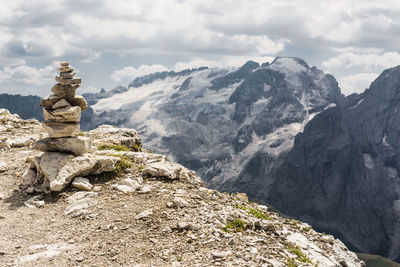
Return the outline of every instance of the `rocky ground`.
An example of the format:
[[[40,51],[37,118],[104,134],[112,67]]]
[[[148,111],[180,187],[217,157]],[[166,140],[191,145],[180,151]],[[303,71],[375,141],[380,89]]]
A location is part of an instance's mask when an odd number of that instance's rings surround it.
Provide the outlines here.
[[[91,153],[102,155],[113,154],[129,163],[114,172],[87,177],[92,187],[86,188],[81,183],[80,187],[90,191],[83,190],[70,186],[61,192],[53,192],[49,194],[29,193],[21,188],[21,177],[28,167],[31,159],[43,152],[31,150],[32,141],[40,139],[45,134],[36,120],[24,121],[0,109],[0,266],[318,266],[364,266],[362,262],[338,240],[329,235],[318,233],[305,223],[281,217],[264,206],[249,202],[244,194],[229,195],[205,188],[195,173],[175,163],[169,162],[166,156],[144,152],[97,150],[97,145],[113,135],[101,136],[101,130],[82,134],[92,138],[94,144]]]

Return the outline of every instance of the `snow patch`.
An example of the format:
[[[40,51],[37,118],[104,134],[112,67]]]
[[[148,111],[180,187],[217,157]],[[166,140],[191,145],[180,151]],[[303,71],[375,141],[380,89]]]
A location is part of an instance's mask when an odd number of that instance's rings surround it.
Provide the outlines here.
[[[364,166],[369,169],[374,169],[374,161],[370,154],[366,153],[364,153],[363,156]]]

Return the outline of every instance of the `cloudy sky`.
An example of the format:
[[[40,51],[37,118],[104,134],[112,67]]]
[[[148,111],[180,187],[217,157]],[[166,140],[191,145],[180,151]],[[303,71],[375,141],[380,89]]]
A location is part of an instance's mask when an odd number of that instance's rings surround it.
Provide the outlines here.
[[[400,0],[369,1],[353,0],[300,0],[95,0],[39,0],[0,0],[0,93],[10,93],[46,95],[54,81],[58,61],[67,60],[76,68],[83,79],[81,92],[111,89],[120,84],[125,86],[135,77],[152,72],[166,70],[180,70],[188,67],[207,66],[237,66],[250,59],[265,63],[277,56],[297,56],[335,76],[345,94],[363,91],[382,70],[400,64]]]

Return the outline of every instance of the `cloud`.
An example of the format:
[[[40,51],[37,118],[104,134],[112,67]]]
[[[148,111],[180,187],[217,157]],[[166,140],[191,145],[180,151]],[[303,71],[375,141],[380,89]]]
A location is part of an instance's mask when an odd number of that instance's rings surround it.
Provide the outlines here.
[[[383,69],[395,66],[400,64],[400,54],[396,52],[387,52],[380,54],[371,54],[373,53],[365,54],[359,54],[352,52],[345,52],[333,57],[328,59],[322,62],[322,66],[329,69],[338,68],[347,68],[358,67],[367,70]]]
[[[51,84],[54,80],[55,76],[57,72],[57,63],[55,62],[51,65],[49,65],[42,68],[36,68],[24,65],[20,65],[15,67],[6,67],[0,70],[0,83],[5,83],[11,81],[22,84],[33,85],[47,85]]]
[[[133,80],[133,79],[137,77],[144,76],[144,75],[156,72],[166,71],[169,70],[165,67],[161,65],[141,65],[141,66],[137,68],[130,66],[124,67],[123,69],[117,70],[112,73],[111,78],[116,81],[121,83],[124,82],[129,82]]]
[[[379,74],[377,73],[356,73],[358,74],[354,74],[338,78],[338,82],[343,94],[348,95],[354,93],[361,93],[367,88],[369,88],[370,84],[377,78]]]

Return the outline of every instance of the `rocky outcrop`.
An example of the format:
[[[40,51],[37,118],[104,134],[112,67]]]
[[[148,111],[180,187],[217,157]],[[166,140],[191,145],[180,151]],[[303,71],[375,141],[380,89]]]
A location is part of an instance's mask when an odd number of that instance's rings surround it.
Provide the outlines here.
[[[383,72],[362,95],[350,97],[346,103],[326,110],[314,118],[296,138],[294,147],[274,175],[277,179],[268,193],[263,185],[259,184],[259,189],[249,192],[254,197],[265,199],[276,208],[287,214],[306,221],[321,230],[330,232],[341,238],[352,247],[362,252],[379,254],[400,262],[400,180],[399,176],[400,136],[399,128],[400,124],[400,65]]]
[[[0,229],[0,252],[1,262],[8,266],[40,266],[55,265],[60,266],[83,265],[104,266],[121,265],[134,266],[138,265],[173,266],[244,266],[248,265],[261,266],[314,265],[363,267],[363,262],[340,241],[329,235],[318,233],[305,223],[283,218],[265,206],[249,202],[245,194],[223,194],[205,187],[195,172],[169,160],[165,155],[148,152],[124,151],[125,145],[140,142],[140,138],[134,130],[105,126],[82,135],[91,137],[93,141],[92,151],[79,156],[58,152],[42,152],[30,150],[30,146],[1,148],[0,161],[6,164],[0,180],[0,217],[2,225]],[[21,175],[27,164],[38,166],[35,171],[43,173],[49,183],[63,180],[67,185],[61,193],[44,194],[17,184],[24,181]],[[18,119],[14,124],[14,134],[23,137],[44,132],[37,123],[29,125]],[[113,172],[103,173],[105,166],[113,166],[112,159],[120,160]],[[101,167],[96,165],[99,160],[110,161]],[[0,130],[0,136],[7,136],[12,132]],[[56,183],[54,187],[65,185]],[[13,120],[12,114],[6,117]]]

